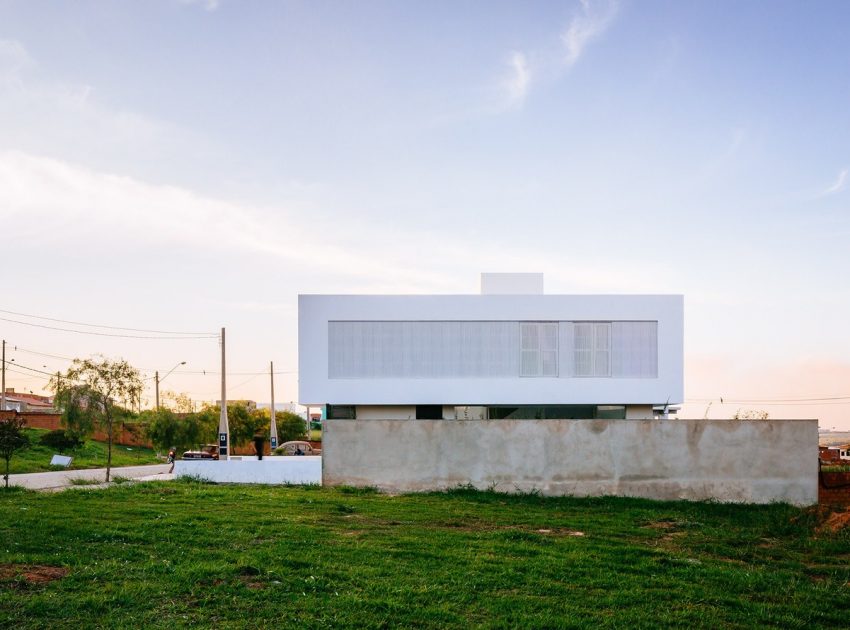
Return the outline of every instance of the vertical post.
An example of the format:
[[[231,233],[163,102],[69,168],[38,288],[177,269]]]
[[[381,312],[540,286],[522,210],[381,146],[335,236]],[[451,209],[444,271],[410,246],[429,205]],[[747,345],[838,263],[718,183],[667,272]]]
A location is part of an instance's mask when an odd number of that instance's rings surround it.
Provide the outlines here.
[[[306,411],[305,409],[306,417],[306,438],[308,442],[310,441],[311,433],[310,407],[306,405]]]
[[[272,452],[278,447],[278,438],[276,420],[276,413],[274,393],[274,375],[273,360],[270,364],[270,375],[271,397],[270,429],[270,445]]]
[[[155,373],[155,410],[158,411],[160,407],[159,388],[159,375],[157,370]]]
[[[0,387],[2,387],[2,393],[0,393],[0,410],[6,410],[6,387],[5,380],[6,370],[5,349],[6,343],[4,338],[2,341],[2,384],[0,384]]]
[[[225,328],[222,326],[220,339],[221,347],[221,405],[219,431],[219,455],[220,459],[229,460],[229,428],[227,412],[226,383],[225,340]]]

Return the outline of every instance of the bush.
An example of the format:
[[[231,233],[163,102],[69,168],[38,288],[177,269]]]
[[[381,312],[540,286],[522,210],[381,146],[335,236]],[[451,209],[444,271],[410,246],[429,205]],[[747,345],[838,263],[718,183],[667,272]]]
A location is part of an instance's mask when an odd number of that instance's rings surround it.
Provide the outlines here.
[[[57,429],[47,433],[40,438],[40,443],[48,447],[61,452],[77,449],[82,446],[83,442],[78,436],[63,429]]]

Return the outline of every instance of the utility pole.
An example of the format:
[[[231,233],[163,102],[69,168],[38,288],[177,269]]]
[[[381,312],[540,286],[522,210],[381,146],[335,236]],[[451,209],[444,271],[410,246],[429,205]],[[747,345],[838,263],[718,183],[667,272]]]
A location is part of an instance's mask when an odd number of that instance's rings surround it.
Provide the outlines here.
[[[270,435],[270,446],[272,451],[277,448],[278,437],[276,421],[276,413],[274,395],[274,375],[273,360],[270,364],[271,403]]]
[[[159,386],[159,374],[157,370],[155,373],[155,410],[158,411],[160,407]]]
[[[5,381],[6,369],[5,350],[6,342],[4,338],[2,341],[2,385],[0,385],[2,388],[2,394],[0,394],[0,410],[5,411],[6,409],[6,388]]]
[[[220,459],[229,460],[229,428],[227,412],[226,387],[225,345],[225,328],[221,327],[221,346],[221,403],[219,433],[219,455]]]

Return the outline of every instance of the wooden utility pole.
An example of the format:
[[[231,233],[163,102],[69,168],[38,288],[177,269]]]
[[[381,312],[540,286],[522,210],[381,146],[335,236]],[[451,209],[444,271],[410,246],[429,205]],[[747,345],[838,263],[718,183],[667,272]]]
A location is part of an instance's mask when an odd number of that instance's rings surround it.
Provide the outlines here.
[[[274,394],[274,375],[273,360],[270,364],[270,374],[271,396],[270,436],[270,446],[272,451],[277,448],[278,437],[276,421],[276,414]]]
[[[220,339],[221,345],[221,403],[219,433],[219,455],[220,459],[229,460],[229,426],[227,412],[226,383],[225,342],[225,328],[222,326]]]
[[[159,410],[160,406],[159,387],[159,374],[157,370],[155,373],[155,410]]]

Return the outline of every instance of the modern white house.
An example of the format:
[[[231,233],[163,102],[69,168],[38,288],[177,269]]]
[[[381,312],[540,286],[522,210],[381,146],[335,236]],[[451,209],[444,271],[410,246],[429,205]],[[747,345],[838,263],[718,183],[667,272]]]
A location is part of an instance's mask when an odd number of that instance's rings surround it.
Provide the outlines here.
[[[683,400],[683,296],[677,295],[544,295],[542,274],[482,274],[480,295],[299,295],[299,401],[302,405],[325,406],[327,419],[491,419],[645,419],[679,406]]]

